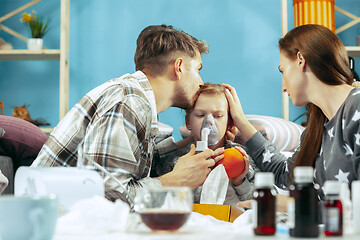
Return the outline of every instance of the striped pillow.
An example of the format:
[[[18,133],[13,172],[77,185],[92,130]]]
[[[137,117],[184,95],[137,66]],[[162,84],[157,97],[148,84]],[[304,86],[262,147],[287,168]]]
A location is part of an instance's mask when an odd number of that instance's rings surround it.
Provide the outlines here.
[[[257,115],[246,115],[247,118],[254,127],[263,134],[266,139],[276,146],[279,151],[295,151],[300,143],[300,136],[304,129],[304,127],[290,121],[280,118],[267,116]]]

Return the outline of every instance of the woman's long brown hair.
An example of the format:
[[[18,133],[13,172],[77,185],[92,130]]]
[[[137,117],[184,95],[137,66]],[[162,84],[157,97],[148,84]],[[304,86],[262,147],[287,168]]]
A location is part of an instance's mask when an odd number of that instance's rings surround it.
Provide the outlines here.
[[[288,32],[284,37],[279,40],[279,48],[281,53],[291,60],[295,60],[298,52],[302,54],[308,66],[316,77],[325,84],[334,85],[346,84],[351,85],[353,81],[353,75],[350,69],[347,52],[343,44],[338,37],[327,28],[320,25],[309,24],[297,27]],[[293,169],[297,166],[315,166],[315,160],[321,148],[324,125],[326,118],[321,109],[312,103],[309,103],[307,129],[303,140],[300,147],[300,150],[296,157],[292,171],[293,177]]]

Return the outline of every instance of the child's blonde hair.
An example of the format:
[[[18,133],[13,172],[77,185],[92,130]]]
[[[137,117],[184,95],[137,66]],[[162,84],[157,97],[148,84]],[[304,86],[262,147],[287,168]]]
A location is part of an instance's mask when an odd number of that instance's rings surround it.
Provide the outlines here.
[[[206,83],[202,85],[201,84],[199,89],[194,96],[193,102],[192,106],[186,109],[186,117],[185,115],[186,126],[189,122],[190,114],[191,114],[195,107],[196,103],[197,100],[200,95],[200,94],[215,95],[223,95],[226,99],[225,92],[226,88],[223,85],[214,83]],[[232,119],[228,108],[229,123],[227,124],[231,123],[232,125]]]

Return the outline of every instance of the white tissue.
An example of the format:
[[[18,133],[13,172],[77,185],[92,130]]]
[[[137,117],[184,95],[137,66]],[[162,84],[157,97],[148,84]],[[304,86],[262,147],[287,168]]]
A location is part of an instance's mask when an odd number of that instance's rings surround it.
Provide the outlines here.
[[[199,213],[195,212],[192,212],[188,220],[183,228],[184,232],[185,230],[202,232],[208,232],[211,228],[211,231],[230,231],[232,227],[232,223],[224,221],[219,220],[209,215],[203,215]]]
[[[251,209],[246,211],[245,212],[235,219],[232,226],[235,231],[240,232],[245,235],[253,235],[253,225],[252,220],[253,210]]]
[[[124,231],[139,223],[139,219],[134,214],[130,214],[129,207],[127,204],[119,200],[114,203],[109,201],[103,197],[95,196],[92,198],[81,200],[74,204],[68,213],[58,218],[56,233],[62,235],[102,234],[117,231]]]
[[[202,187],[202,190],[200,200],[200,204],[222,204],[224,203],[228,187],[229,181],[229,179],[224,167],[221,163],[211,171],[204,183]]]

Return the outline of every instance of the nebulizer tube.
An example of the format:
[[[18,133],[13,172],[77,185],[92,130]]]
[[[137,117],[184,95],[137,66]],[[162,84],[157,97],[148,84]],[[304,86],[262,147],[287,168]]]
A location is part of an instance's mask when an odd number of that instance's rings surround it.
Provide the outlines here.
[[[219,140],[218,134],[218,130],[216,126],[214,118],[212,114],[206,114],[204,118],[201,129],[201,140],[196,142],[196,153],[199,153],[209,148],[207,147],[210,146],[217,144]]]
[[[118,179],[102,166],[96,162],[86,154],[83,150],[83,148],[85,144],[85,136],[78,145],[77,149],[78,153],[78,156],[76,166],[78,169],[85,168],[83,161],[86,160],[93,164],[94,167],[98,169],[102,172],[107,176],[117,183],[118,187],[119,185],[121,189],[122,190],[118,189],[120,193],[124,195],[130,208],[130,212],[134,211],[134,200],[131,196],[129,192]],[[124,169],[117,169],[117,172],[129,175],[134,178],[136,177],[133,174],[128,171]]]

